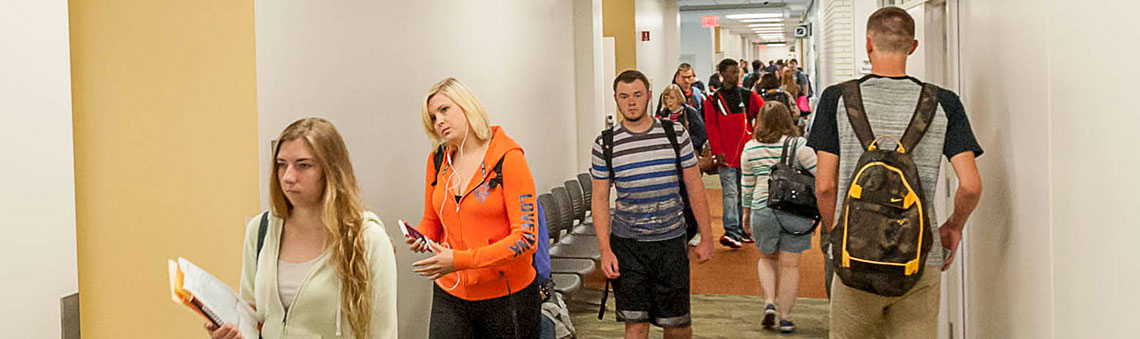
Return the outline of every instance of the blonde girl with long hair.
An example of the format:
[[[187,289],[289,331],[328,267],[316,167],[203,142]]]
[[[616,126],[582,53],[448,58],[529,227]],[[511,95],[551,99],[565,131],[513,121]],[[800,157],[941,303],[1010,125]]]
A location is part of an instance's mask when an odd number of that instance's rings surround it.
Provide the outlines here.
[[[397,338],[395,257],[393,246],[377,216],[365,210],[345,143],[331,122],[318,118],[305,118],[292,123],[281,133],[274,146],[269,193],[271,210],[253,218],[246,227],[241,282],[241,297],[254,307],[261,322],[260,335],[266,339],[289,338],[349,338],[354,339]],[[206,324],[212,339],[233,339],[241,337],[230,323],[219,328]]]

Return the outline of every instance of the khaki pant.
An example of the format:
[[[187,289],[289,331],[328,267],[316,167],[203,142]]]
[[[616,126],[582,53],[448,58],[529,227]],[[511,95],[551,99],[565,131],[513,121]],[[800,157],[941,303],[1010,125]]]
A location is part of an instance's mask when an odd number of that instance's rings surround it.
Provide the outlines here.
[[[924,269],[923,275],[913,289],[899,297],[885,297],[848,287],[837,276],[833,279],[831,287],[830,320],[830,339],[855,339],[878,338],[898,339],[925,338],[936,339],[937,333],[940,298],[941,273],[938,267],[929,266]]]

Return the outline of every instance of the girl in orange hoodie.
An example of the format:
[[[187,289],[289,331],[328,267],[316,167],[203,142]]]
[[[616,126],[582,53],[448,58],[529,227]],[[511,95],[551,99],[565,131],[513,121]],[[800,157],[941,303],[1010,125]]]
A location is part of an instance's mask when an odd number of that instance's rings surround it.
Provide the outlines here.
[[[416,272],[435,281],[429,338],[529,338],[538,336],[540,325],[540,299],[532,262],[538,234],[534,182],[520,146],[507,136],[499,126],[489,126],[487,114],[472,92],[455,78],[447,78],[432,87],[423,101],[422,118],[427,135],[438,147],[427,160],[425,187],[424,215],[416,229],[435,242],[429,245],[407,239],[413,251],[421,252],[430,249],[435,253],[433,257],[414,263]]]

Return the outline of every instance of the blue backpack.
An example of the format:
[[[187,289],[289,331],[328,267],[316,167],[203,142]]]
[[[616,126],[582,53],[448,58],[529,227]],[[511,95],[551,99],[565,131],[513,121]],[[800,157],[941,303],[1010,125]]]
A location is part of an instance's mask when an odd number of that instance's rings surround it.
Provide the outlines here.
[[[542,204],[536,201],[537,207],[536,211],[537,215],[538,239],[536,249],[534,256],[533,265],[537,273],[537,277],[539,285],[545,285],[551,276],[551,261],[549,253],[550,241],[549,232],[547,226],[544,210]]]

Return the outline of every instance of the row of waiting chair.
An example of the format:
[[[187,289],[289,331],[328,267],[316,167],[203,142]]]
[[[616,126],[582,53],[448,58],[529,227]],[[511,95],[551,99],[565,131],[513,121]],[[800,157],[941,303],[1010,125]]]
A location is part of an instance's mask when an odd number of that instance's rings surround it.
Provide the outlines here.
[[[592,182],[589,174],[581,173],[575,179],[567,180],[562,187],[553,187],[550,193],[539,194],[538,201],[543,207],[549,234],[552,279],[554,283],[554,289],[566,297],[572,299],[574,294],[583,287],[585,277],[597,268],[596,262],[600,260],[600,252],[590,213],[590,204],[592,197]]]

